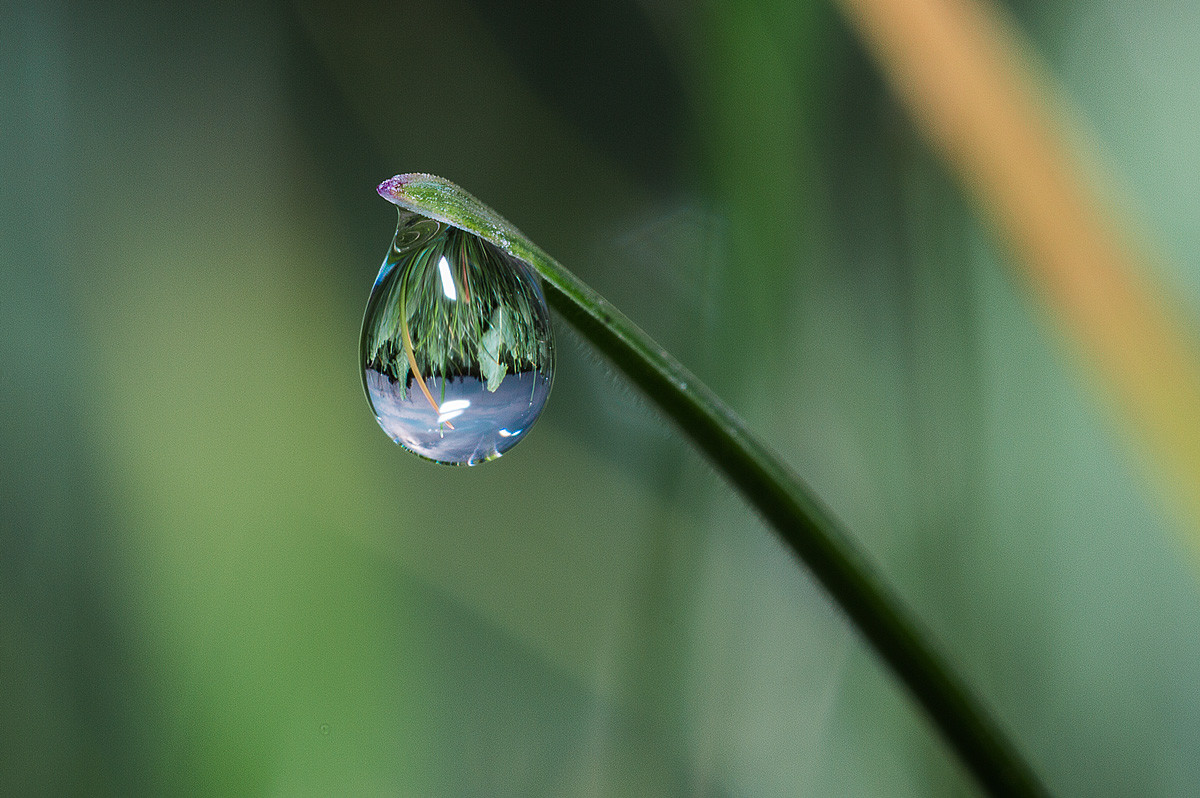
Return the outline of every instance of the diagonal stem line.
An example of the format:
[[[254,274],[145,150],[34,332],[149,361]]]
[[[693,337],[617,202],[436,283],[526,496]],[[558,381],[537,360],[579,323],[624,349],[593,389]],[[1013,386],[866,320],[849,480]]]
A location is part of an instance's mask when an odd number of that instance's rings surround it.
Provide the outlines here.
[[[1111,179],[1089,149],[1060,92],[998,3],[985,0],[836,0],[918,128],[1012,250],[1023,275],[1052,312],[1059,327],[1129,423],[1134,444],[1148,452],[1169,497],[1175,500],[1190,528],[1192,545],[1200,550],[1200,364],[1193,322],[1156,277],[1163,256],[1133,234],[1109,195]]]
[[[668,415],[770,524],[838,602],[863,635],[894,670],[983,787],[995,795],[1034,796],[1048,795],[1029,765],[941,653],[841,525],[806,484],[748,430],[744,422],[715,395],[636,325],[549,257],[539,252],[530,260],[547,282],[549,303],[633,381]]]
[[[808,487],[718,397],[635,324],[486,205],[454,184],[433,175],[415,173],[395,176],[378,187],[381,196],[398,205],[478,235],[527,263],[543,278],[549,303],[670,417],[685,434],[776,531],[841,606],[856,627],[903,682],[981,786],[996,796],[1044,796],[1048,793],[1022,755],[956,671],[954,667],[858,547],[849,533]]]

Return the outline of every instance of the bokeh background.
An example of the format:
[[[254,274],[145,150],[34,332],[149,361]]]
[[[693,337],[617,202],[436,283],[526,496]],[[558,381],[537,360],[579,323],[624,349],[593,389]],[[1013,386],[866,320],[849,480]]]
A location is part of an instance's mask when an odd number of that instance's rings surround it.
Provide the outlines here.
[[[728,487],[619,376],[561,323],[555,392],[534,433],[503,460],[470,470],[435,467],[404,454],[378,430],[361,392],[356,351],[362,309],[396,216],[373,187],[396,172],[434,171],[473,191],[623,309],[735,406],[837,512],[1015,737],[1060,796],[1195,795],[1200,789],[1200,566],[1187,532],[1105,394],[906,115],[836,9],[822,0],[556,2],[472,0],[160,3],[0,2],[0,795],[894,796],[971,795],[975,789],[910,700],[813,581]],[[1168,256],[1161,291],[1200,317],[1200,6],[1182,0],[1014,2],[1007,6],[1071,104],[1136,223]]]

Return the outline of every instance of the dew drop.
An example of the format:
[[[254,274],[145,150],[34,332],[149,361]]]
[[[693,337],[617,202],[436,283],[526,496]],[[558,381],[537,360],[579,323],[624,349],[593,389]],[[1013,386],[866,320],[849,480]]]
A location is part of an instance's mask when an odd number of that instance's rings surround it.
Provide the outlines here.
[[[476,235],[401,208],[395,238],[374,284],[364,316],[359,349],[364,388],[379,425],[398,445],[422,457],[446,465],[472,465],[499,457],[521,440],[540,414],[548,398],[554,369],[554,348],[548,310],[537,278],[528,265]]]

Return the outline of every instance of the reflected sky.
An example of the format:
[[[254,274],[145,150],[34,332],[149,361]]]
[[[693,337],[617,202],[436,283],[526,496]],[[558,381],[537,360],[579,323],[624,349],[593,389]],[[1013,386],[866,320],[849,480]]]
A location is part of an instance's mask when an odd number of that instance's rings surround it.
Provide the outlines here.
[[[444,464],[471,465],[500,456],[522,439],[539,415],[549,395],[550,380],[543,372],[531,371],[507,375],[494,392],[488,391],[484,382],[474,377],[426,378],[426,385],[439,404],[435,410],[410,377],[405,397],[401,398],[398,384],[373,369],[366,369],[365,382],[371,403],[380,426],[396,443],[421,456]]]

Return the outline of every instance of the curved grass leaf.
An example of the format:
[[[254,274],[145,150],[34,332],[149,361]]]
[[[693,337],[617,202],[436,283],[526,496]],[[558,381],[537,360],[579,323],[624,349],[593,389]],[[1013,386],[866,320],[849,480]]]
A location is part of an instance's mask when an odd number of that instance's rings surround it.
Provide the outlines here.
[[[739,417],[641,329],[532,242],[496,212],[453,183],[432,175],[415,173],[395,176],[378,186],[379,194],[398,206],[472,232],[531,265],[544,278],[548,302],[651,398],[772,526],[837,601],[855,625],[908,688],[981,785],[995,795],[1039,796],[1048,794],[1023,757],[861,551],[837,519],[779,457],[753,435]]]

